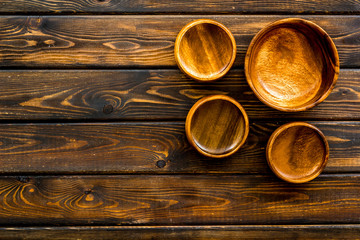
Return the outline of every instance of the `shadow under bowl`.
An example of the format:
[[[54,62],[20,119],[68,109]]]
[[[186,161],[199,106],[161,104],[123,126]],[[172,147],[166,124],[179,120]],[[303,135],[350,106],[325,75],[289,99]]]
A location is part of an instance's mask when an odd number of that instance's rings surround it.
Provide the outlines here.
[[[292,183],[302,183],[307,182],[317,177],[325,167],[329,156],[329,148],[328,143],[323,133],[319,129],[312,125],[304,122],[293,122],[281,126],[275,130],[268,141],[266,153],[267,157],[267,161],[271,169],[279,178]]]
[[[236,45],[235,40],[231,32],[222,24],[216,21],[208,19],[200,19],[189,23],[180,31],[176,39],[174,52],[176,61],[180,69],[189,76],[200,81],[210,81],[218,79],[225,75],[230,69],[234,62],[236,55]]]
[[[202,154],[209,157],[219,158],[228,156],[236,152],[244,143],[248,135],[249,129],[249,122],[246,112],[238,102],[232,98],[224,95],[214,95],[212,96],[204,97],[194,104],[187,116],[185,126],[187,138],[191,145],[197,149]]]
[[[339,56],[335,45],[330,37],[324,30],[314,23],[310,21],[296,18],[290,18],[277,21],[263,28],[252,40],[249,46],[245,59],[245,72],[248,83],[256,95],[262,102],[271,107],[279,110],[292,112],[297,111],[303,111],[312,107],[323,101],[331,92],[337,80],[339,71]]]

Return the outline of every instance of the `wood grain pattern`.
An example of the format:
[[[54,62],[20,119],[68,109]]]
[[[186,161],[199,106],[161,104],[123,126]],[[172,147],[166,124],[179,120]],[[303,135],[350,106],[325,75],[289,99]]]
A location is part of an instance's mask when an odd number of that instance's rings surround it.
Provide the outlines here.
[[[237,45],[237,55],[234,66],[240,66],[244,63],[245,52],[253,36],[262,28],[273,21],[294,16],[284,15],[267,16],[219,15],[197,15],[179,16],[175,15],[153,16],[144,15],[144,16],[45,16],[38,17],[16,16],[11,17],[5,16],[0,17],[0,67],[45,68],[49,67],[56,68],[121,67],[175,67],[174,50],[174,43],[177,35],[182,27],[190,21],[201,18],[208,18],[216,20],[228,27],[235,37]],[[337,47],[339,52],[341,67],[360,67],[360,48],[358,37],[360,30],[360,16],[303,16],[301,17],[313,21],[329,33]]]
[[[38,240],[44,239],[65,240],[99,239],[104,240],[124,239],[143,240],[165,239],[174,240],[186,240],[190,239],[201,240],[227,240],[250,239],[280,239],[304,239],[308,240],[321,239],[357,239],[360,234],[360,226],[357,224],[344,224],[340,225],[250,225],[241,225],[201,226],[104,226],[82,227],[26,227],[0,228],[0,233],[2,240],[13,240],[17,239]]]
[[[335,88],[326,100],[314,108],[304,112],[294,113],[287,113],[275,110],[265,105],[258,100],[249,87],[245,79],[244,72],[239,70],[231,70],[222,80],[205,85],[189,79],[177,70],[59,70],[44,71],[40,70],[23,71],[11,70],[13,71],[3,70],[0,74],[0,120],[43,120],[101,120],[116,119],[137,120],[160,119],[171,120],[175,119],[184,120],[191,106],[202,97],[215,94],[223,94],[231,96],[244,107],[250,119],[267,119],[271,118],[304,119],[360,120],[360,70],[342,70]]]
[[[272,107],[281,111],[303,111],[311,108],[320,103],[330,94],[336,83],[339,72],[339,58],[337,50],[332,40],[329,36],[322,28],[310,21],[298,18],[289,18],[276,21],[261,30],[252,40],[247,51],[245,59],[245,72],[247,81],[257,97],[264,103]]]
[[[190,144],[198,151],[205,156],[216,158],[228,157],[237,151],[245,142],[248,136],[249,130],[249,121],[246,113],[242,106],[237,101],[230,97],[225,95],[211,95],[201,99],[192,106],[187,116],[185,124],[185,133]]]
[[[270,173],[265,156],[265,148],[270,135],[281,123],[252,123],[246,143],[233,156],[219,160],[213,160],[203,156],[190,146],[186,140],[184,122],[176,122],[168,123],[164,122],[144,123],[128,123],[78,124],[30,124],[0,125],[0,170],[1,174],[12,173],[88,173],[227,173]],[[325,133],[330,146],[330,156],[327,166],[324,171],[333,173],[350,172],[360,172],[360,145],[359,122],[311,122]]]
[[[146,0],[0,0],[0,239],[243,239],[249,238],[306,239],[354,239],[360,236],[360,135],[359,131],[360,119],[360,2],[356,0],[324,0],[314,1],[222,0],[168,1]],[[251,40],[258,31],[271,22],[288,17],[300,17],[313,21],[330,34],[338,49],[342,70],[337,85],[326,101],[308,111],[299,113],[284,113],[267,107],[257,99],[246,82],[243,71],[245,53]],[[184,121],[188,111],[199,98],[214,94],[225,94],[240,102],[247,112],[252,123],[246,144],[235,155],[216,161],[204,157],[191,148],[185,136]],[[299,186],[283,182],[274,175],[266,164],[265,147],[270,135],[279,125],[296,120],[311,121],[325,133],[331,148],[329,161],[324,173],[314,180]],[[237,53],[233,69],[220,81],[205,85],[192,80],[177,69],[174,54],[175,39],[180,30],[186,23],[199,18],[215,19],[228,27],[235,37]]]
[[[174,56],[177,64],[183,72],[196,80],[207,82],[221,78],[229,71],[233,64],[236,56],[236,43],[232,34],[226,26],[216,21],[208,19],[199,19],[189,23],[181,29],[176,39],[174,49]]]
[[[0,13],[29,13],[50,13],[54,14],[69,13],[147,13],[151,14],[156,13],[196,13],[200,12],[209,13],[303,13],[347,13],[356,14],[360,12],[360,5],[358,1],[352,0],[332,0],[310,1],[295,1],[289,0],[273,1],[259,0],[253,1],[231,0],[224,0],[220,2],[216,0],[201,0],[191,1],[181,0],[175,1],[170,4],[162,1],[144,0],[123,1],[121,0],[2,0],[0,4]]]
[[[303,122],[293,122],[283,125],[274,131],[269,139],[266,150],[266,155],[269,166],[278,177],[286,181],[294,183],[302,183],[310,181],[318,176],[322,172],[325,167],[329,157],[329,146],[325,136],[321,131],[313,125]]]
[[[120,175],[116,176],[70,176],[38,177],[0,177],[0,225],[38,225],[42,224],[83,225],[113,224],[120,225],[150,225],[154,224],[171,225],[205,224],[284,224],[357,223],[360,217],[360,201],[358,197],[360,188],[360,176],[356,175],[328,176],[321,176],[309,183],[295,186],[273,178],[257,176],[191,176],[187,175],[167,176],[157,176]]]

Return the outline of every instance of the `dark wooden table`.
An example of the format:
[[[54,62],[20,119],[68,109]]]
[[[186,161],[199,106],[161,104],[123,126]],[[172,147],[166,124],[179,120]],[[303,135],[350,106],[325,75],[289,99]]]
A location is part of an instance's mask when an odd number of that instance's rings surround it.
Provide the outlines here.
[[[360,238],[360,2],[356,0],[284,1],[196,0],[192,1],[110,0],[0,0],[0,239],[206,239],[280,238],[301,239]],[[327,100],[311,110],[299,113],[285,113],[271,109],[260,102],[249,88],[244,77],[243,64],[246,50],[252,38],[259,30],[272,21],[295,16],[313,21],[325,29],[334,40],[340,55],[341,69],[337,85]],[[185,137],[184,122],[188,110],[200,98],[212,94],[226,94],[238,100],[244,107],[249,115],[251,126],[247,142],[235,155],[221,160],[203,157],[190,147]],[[181,73],[176,66],[173,51],[176,35],[187,22],[201,18],[215,19],[226,25],[235,36],[238,49],[236,61],[231,71],[221,80],[208,84],[195,82]],[[320,128],[330,143],[330,157],[327,167],[319,177],[309,183],[295,185],[284,182],[275,177],[266,164],[265,147],[270,134],[281,124],[298,120],[307,121]]]

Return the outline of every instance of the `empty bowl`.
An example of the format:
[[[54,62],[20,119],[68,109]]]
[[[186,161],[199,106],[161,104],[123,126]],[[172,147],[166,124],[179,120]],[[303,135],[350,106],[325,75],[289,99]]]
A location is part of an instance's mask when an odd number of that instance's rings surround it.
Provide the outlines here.
[[[301,19],[292,18],[277,21],[263,28],[252,40],[249,46],[245,59],[245,72],[248,83],[256,95],[261,101],[269,106],[282,111],[302,111],[310,108],[323,101],[331,92],[337,80],[339,69],[339,59],[336,47],[329,35],[320,27],[313,22]]]
[[[235,59],[236,53],[236,45],[235,40],[231,32],[222,24],[216,21],[207,19],[200,19],[189,23],[181,30],[176,39],[174,52],[176,61],[180,69],[189,76],[200,81],[211,81],[222,77],[229,71]]]
[[[189,142],[193,146],[202,154],[209,157],[219,158],[228,156],[236,152],[244,143],[248,135],[249,129],[249,124],[247,115],[244,109],[237,101],[230,97],[223,95],[212,95],[201,99],[193,105],[187,116],[185,126],[186,134]]]
[[[286,181],[294,183],[303,183],[311,180],[317,177],[323,170],[327,162],[329,155],[329,148],[328,143],[323,133],[319,129],[312,125],[304,122],[294,122],[283,125],[274,131],[269,140],[267,146],[266,154],[268,163],[273,172],[280,178]]]

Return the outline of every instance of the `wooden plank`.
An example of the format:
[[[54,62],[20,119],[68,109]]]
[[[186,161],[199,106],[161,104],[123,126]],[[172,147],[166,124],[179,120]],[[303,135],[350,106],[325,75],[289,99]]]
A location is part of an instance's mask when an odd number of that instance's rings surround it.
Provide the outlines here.
[[[144,123],[135,122],[131,123],[85,124],[18,124],[12,125],[6,124],[0,125],[0,173],[48,173],[150,173],[270,173],[265,157],[266,144],[270,135],[281,123],[252,123],[249,136],[245,145],[235,154],[225,159],[215,160],[202,156],[189,146],[185,136],[184,122],[162,122]],[[323,131],[329,141],[330,149],[330,157],[325,172],[360,172],[360,122],[335,122],[311,122]]]
[[[155,13],[241,13],[316,13],[348,13],[355,14],[360,12],[360,5],[359,1],[345,0],[297,1],[286,0],[276,1],[268,1],[262,0],[252,1],[230,0],[219,1],[213,0],[201,0],[191,1],[181,0],[169,2],[164,1],[144,0],[123,1],[119,0],[94,0],[92,1],[84,0],[2,0],[0,4],[0,13],[50,13],[54,14],[65,13]]]
[[[0,71],[0,120],[69,120],[101,120],[110,119],[143,120],[154,119],[161,120],[184,120],[191,106],[202,97],[213,94],[224,94],[233,97],[243,105],[249,116],[250,120],[275,118],[306,119],[356,120],[360,119],[360,70],[351,70],[347,69],[341,71],[335,88],[327,99],[318,106],[307,111],[296,113],[289,113],[278,111],[268,107],[258,100],[249,87],[245,79],[244,72],[240,70],[232,70],[223,79],[216,82],[204,84],[188,79],[178,70],[49,70],[45,71],[39,70],[26,71],[10,70]]]
[[[175,67],[173,48],[176,36],[182,27],[190,21],[200,18],[209,18],[217,20],[229,27],[236,39],[238,53],[235,62],[235,66],[242,66],[246,50],[252,38],[258,31],[271,22],[279,19],[297,16],[291,15],[277,15],[273,16],[255,15],[189,15],[185,16],[173,15],[138,15],[136,16],[16,16],[0,16],[0,66],[5,67],[17,67],[64,68],[69,67],[74,68],[97,67]],[[360,16],[319,16],[309,15],[300,17],[314,21],[326,30],[334,40],[339,52],[341,67],[360,67],[360,44],[358,40],[360,29]]]
[[[360,239],[360,226],[356,224],[345,224],[341,225],[248,225],[237,225],[233,226],[229,225],[215,226],[116,226],[82,227],[28,227],[0,228],[1,240],[9,240],[20,239],[35,240],[46,239],[61,240],[98,239],[107,240],[122,239],[145,240],[161,239],[176,240],[182,239],[183,240],[187,239],[206,240],[210,239],[215,240],[261,239],[273,239],[276,235],[276,239],[356,239]]]
[[[309,223],[318,224],[359,223],[360,215],[360,175],[327,175],[319,177],[309,183],[295,185],[284,182],[274,177],[250,176],[234,176],[178,175],[174,176],[164,175],[118,175],[116,176],[97,176],[9,177],[0,177],[0,222],[1,226],[10,225],[59,225],[100,225],[104,224],[129,225],[160,225],[245,224],[302,224]]]

